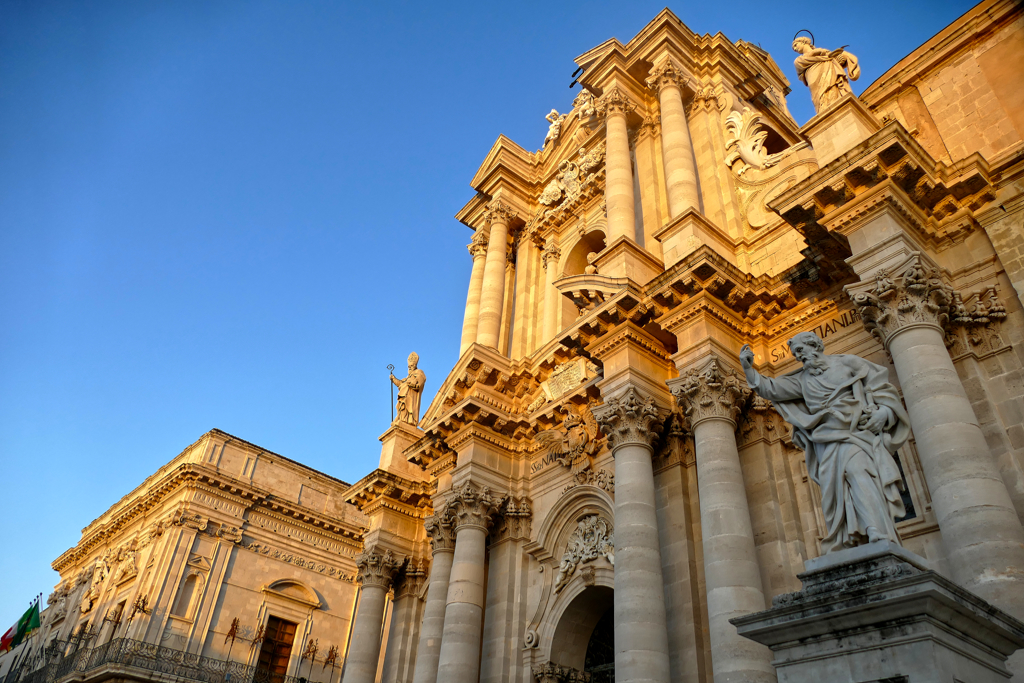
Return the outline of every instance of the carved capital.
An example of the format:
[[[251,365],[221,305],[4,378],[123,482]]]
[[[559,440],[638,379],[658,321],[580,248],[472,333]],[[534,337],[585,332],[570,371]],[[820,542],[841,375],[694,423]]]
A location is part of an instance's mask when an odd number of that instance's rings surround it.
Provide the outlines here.
[[[790,436],[787,425],[783,418],[775,410],[771,402],[755,394],[751,396],[748,408],[740,418],[737,440],[739,446],[743,446],[760,441],[774,443]]]
[[[454,527],[456,531],[465,526],[473,526],[488,530],[503,500],[493,495],[488,487],[477,487],[468,481],[464,486],[453,494],[449,499],[447,505],[454,519]]]
[[[554,243],[549,241],[542,251],[543,267],[544,265],[545,271],[549,266],[549,262],[554,261],[556,264],[561,255],[559,248]]]
[[[427,577],[427,565],[421,560],[410,561],[396,583],[396,597],[408,596],[418,596],[421,592]]]
[[[532,509],[529,500],[525,498],[517,499],[510,496],[506,498],[501,506],[491,534],[491,545],[507,540],[528,540],[530,536],[532,513]]]
[[[425,528],[431,540],[432,552],[447,551],[453,551],[455,543],[455,525],[456,519],[449,506],[445,504],[424,522]]]
[[[356,564],[358,572],[358,578],[364,587],[369,586],[377,586],[389,590],[396,575],[402,563],[400,559],[395,557],[390,549],[381,552],[375,547],[367,550],[356,558]]]
[[[644,395],[631,386],[621,397],[608,399],[603,405],[594,408],[593,413],[604,434],[608,435],[609,445],[613,452],[623,445],[641,445],[653,449],[662,426],[659,411],[653,399]]]
[[[713,359],[710,363],[700,370],[692,369],[677,379],[671,381],[669,385],[692,429],[704,420],[717,418],[732,421],[734,428],[741,409],[751,392],[736,372],[722,366],[717,359]]]
[[[628,115],[635,107],[632,101],[619,88],[614,87],[596,102],[597,113],[602,119],[614,114]]]
[[[949,310],[954,298],[954,291],[940,271],[926,263],[918,253],[900,267],[880,271],[876,274],[874,283],[847,286],[846,290],[859,312],[866,329],[887,348],[893,336],[904,329],[922,325],[933,325],[945,331],[949,324]]]
[[[479,257],[483,257],[486,253],[488,237],[483,230],[479,230],[474,233],[472,241],[467,247],[468,250],[474,260]]]
[[[650,77],[646,80],[646,84],[656,95],[660,95],[662,88],[667,87],[675,87],[682,91],[683,86],[688,82],[688,78],[683,72],[681,68],[673,59],[669,58],[659,66],[655,67],[650,73]]]
[[[517,216],[517,212],[510,206],[499,200],[494,200],[488,204],[485,214],[485,220],[488,225],[492,223],[497,222],[507,225]]]

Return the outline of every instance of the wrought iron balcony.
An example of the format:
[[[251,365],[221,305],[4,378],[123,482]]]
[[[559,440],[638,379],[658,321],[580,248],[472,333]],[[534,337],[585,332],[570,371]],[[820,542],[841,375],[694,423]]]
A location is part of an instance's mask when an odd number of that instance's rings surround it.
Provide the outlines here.
[[[129,639],[116,639],[93,648],[81,648],[68,653],[64,648],[39,657],[35,662],[8,673],[2,683],[55,683],[72,678],[87,682],[94,674],[114,670],[122,677],[150,680],[149,672],[158,672],[186,680],[207,683],[305,683],[306,679],[272,673],[254,666],[207,657],[157,645]]]

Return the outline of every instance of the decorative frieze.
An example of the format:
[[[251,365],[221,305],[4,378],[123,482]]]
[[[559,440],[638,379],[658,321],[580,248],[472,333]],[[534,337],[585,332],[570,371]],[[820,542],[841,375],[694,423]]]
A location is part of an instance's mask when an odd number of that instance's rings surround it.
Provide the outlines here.
[[[603,556],[614,566],[614,537],[612,524],[599,515],[587,515],[578,520],[577,527],[569,537],[566,549],[560,561],[559,572],[555,582],[555,591],[560,592],[570,580],[579,565],[593,561]]]
[[[741,410],[750,393],[736,372],[721,365],[717,359],[712,359],[702,370],[691,369],[679,378],[671,381],[669,386],[680,405],[692,431],[700,422],[709,419],[724,419],[736,423]]]
[[[594,415],[603,432],[607,435],[612,452],[623,446],[638,445],[653,448],[662,427],[660,413],[653,399],[644,395],[631,385],[624,394],[618,397],[608,399],[603,405],[596,407]]]
[[[366,551],[356,558],[356,564],[358,572],[358,579],[364,587],[375,586],[389,590],[398,571],[403,563],[389,548],[381,552],[375,547]]]
[[[555,664],[548,662],[541,665],[532,667],[532,673],[536,683],[590,683],[592,679],[591,674],[580,671],[570,667]]]
[[[894,334],[909,327],[924,325],[936,326],[945,332],[949,323],[949,311],[954,292],[941,271],[925,262],[919,254],[915,254],[900,267],[877,272],[874,285],[849,285],[846,290],[860,314],[866,329],[886,347]]]
[[[354,581],[355,577],[338,568],[285,551],[273,547],[265,543],[253,542],[245,543],[244,541],[239,543],[240,547],[261,555],[320,573],[350,583]]]

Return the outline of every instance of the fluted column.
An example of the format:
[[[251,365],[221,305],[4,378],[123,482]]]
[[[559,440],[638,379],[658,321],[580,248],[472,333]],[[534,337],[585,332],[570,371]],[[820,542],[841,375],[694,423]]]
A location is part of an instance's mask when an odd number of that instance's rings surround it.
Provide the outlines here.
[[[606,240],[608,244],[623,236],[635,242],[635,211],[634,188],[627,127],[627,116],[634,106],[618,88],[613,88],[598,101],[597,108],[599,115],[606,118],[606,197],[608,232]]]
[[[940,272],[915,255],[900,267],[876,273],[875,281],[847,287],[867,329],[880,340],[890,353],[906,403],[922,467],[929,489],[954,581],[1020,619],[1024,617],[1024,531],[944,342],[944,333],[953,292]]]
[[[553,284],[557,277],[557,270],[561,251],[550,240],[543,252],[542,258],[546,273],[545,278],[546,283],[544,309],[543,332],[542,344],[548,344],[559,330],[559,323],[561,308],[561,298],[557,289]]]
[[[486,487],[478,488],[468,483],[448,501],[455,518],[456,540],[447,598],[437,680],[446,683],[477,683],[479,676],[483,615],[487,532],[499,504]]]
[[[373,547],[357,557],[358,577],[362,584],[358,609],[353,627],[346,663],[343,683],[374,683],[380,656],[382,626],[387,595],[400,564],[389,549],[383,552]]]
[[[615,463],[615,523],[614,622],[616,678],[617,683],[668,683],[670,674],[667,622],[655,500],[655,489],[652,460],[653,444],[661,427],[660,415],[654,401],[630,386],[621,397],[611,398],[594,410],[594,415],[608,439]]]
[[[495,199],[488,207],[486,219],[490,226],[490,230],[485,261],[479,313],[479,321],[476,342],[498,350],[504,300],[507,257],[508,224],[517,215],[509,206]]]
[[[482,231],[477,231],[471,243],[467,247],[472,257],[472,268],[465,312],[460,349],[460,356],[477,340],[482,291],[483,287],[485,259],[487,248],[485,244],[486,237]]]
[[[723,367],[714,359],[700,371],[693,370],[668,383],[686,416],[694,436],[713,675],[716,683],[773,683],[776,679],[769,648],[739,635],[729,619],[766,609],[748,505],[735,434],[737,417],[749,391],[736,373]]]
[[[413,682],[418,683],[436,683],[437,677],[445,615],[455,543],[455,519],[446,506],[442,506],[436,513],[425,522],[426,529],[431,538],[432,548],[432,563],[419,640]]]
[[[692,143],[682,99],[682,87],[686,79],[678,65],[670,57],[651,72],[647,85],[659,96],[661,122],[662,152],[670,217],[675,218],[691,207],[698,210],[700,206],[697,174]]]

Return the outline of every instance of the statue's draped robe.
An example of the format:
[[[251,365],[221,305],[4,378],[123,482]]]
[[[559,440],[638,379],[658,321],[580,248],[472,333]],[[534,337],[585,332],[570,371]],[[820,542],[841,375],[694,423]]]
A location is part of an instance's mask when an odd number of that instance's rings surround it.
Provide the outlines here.
[[[900,492],[902,481],[898,467],[891,454],[905,442],[910,432],[909,421],[895,388],[887,382],[887,369],[856,356],[832,355],[822,357],[829,369],[816,375],[807,367],[776,379],[761,377],[756,391],[759,395],[774,402],[776,409],[794,427],[793,442],[805,450],[808,473],[821,489],[823,512],[828,528],[821,547],[826,552],[865,542],[869,525],[899,544],[894,518],[906,515]],[[857,427],[869,405],[889,410],[887,422],[880,435]]]
[[[820,112],[852,91],[849,84],[849,78],[857,79],[860,72],[856,57],[845,52],[833,57],[827,49],[815,48],[810,53],[800,55],[795,61],[798,78],[809,87],[816,111]],[[848,77],[843,68],[849,69],[850,76]]]
[[[417,425],[419,420],[420,401],[425,382],[425,373],[419,369],[413,369],[405,379],[401,380],[394,379],[393,383],[399,387],[396,409],[397,415],[397,421]]]

